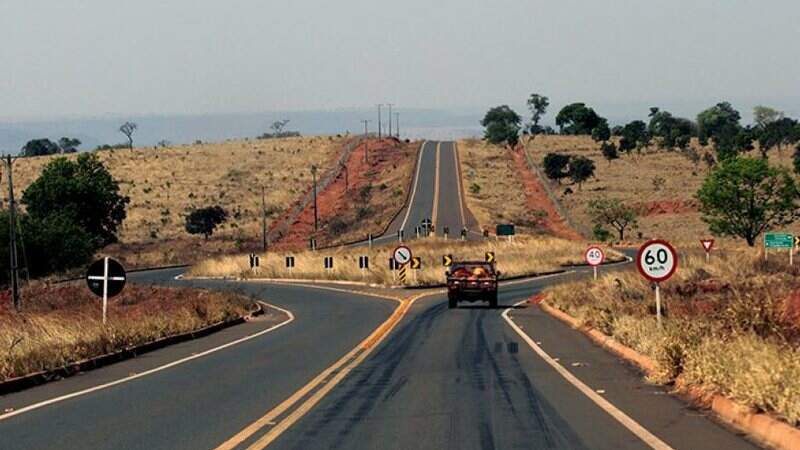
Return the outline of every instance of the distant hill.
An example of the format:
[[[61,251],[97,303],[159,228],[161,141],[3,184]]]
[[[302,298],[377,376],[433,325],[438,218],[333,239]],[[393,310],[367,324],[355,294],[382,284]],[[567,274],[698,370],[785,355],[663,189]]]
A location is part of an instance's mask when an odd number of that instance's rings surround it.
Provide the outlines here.
[[[363,133],[363,119],[370,119],[369,128],[373,133],[377,129],[377,111],[353,109],[346,110],[278,112],[200,115],[174,115],[129,117],[83,118],[43,121],[13,122],[0,123],[0,153],[15,153],[30,139],[47,137],[54,140],[63,136],[76,137],[83,142],[80,150],[90,150],[101,144],[113,144],[124,142],[126,138],[117,130],[120,124],[129,120],[137,123],[139,127],[134,137],[136,146],[153,146],[164,139],[175,145],[192,143],[198,140],[205,142],[221,142],[231,139],[252,138],[269,130],[269,125],[276,120],[289,119],[286,130],[298,131],[305,136],[316,135],[356,134]],[[400,110],[400,129],[402,138],[451,138],[468,137],[480,134],[480,115],[436,110],[415,109],[411,110]],[[384,111],[384,121],[389,117]]]

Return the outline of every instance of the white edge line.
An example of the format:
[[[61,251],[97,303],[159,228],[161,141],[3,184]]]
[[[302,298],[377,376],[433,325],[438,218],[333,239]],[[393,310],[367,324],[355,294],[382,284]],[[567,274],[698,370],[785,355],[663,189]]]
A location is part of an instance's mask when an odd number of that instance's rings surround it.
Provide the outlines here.
[[[261,303],[285,313],[288,315],[288,319],[267,329],[219,346],[169,363],[140,373],[103,384],[61,396],[50,399],[21,408],[9,413],[0,415],[0,421],[57,403],[118,385],[162,371],[205,356],[215,353],[219,351],[253,339],[278,329],[294,321],[295,317],[291,311],[276,306],[268,303],[259,301]]]
[[[414,179],[414,183],[411,196],[408,205],[406,205],[407,210],[403,221],[401,224],[401,230],[405,230],[405,226],[407,223],[410,214],[411,208],[414,202],[417,186],[419,179],[419,175],[421,168],[421,163],[424,152],[425,147],[428,142],[426,139],[421,145],[417,164],[417,168]]]
[[[602,409],[645,443],[653,449],[662,450],[673,450],[670,446],[654,435],[607,400],[581,381],[549,355],[526,334],[522,330],[508,315],[513,308],[528,301],[523,300],[506,309],[501,315],[513,330],[530,346],[532,350],[553,368],[565,379]]]

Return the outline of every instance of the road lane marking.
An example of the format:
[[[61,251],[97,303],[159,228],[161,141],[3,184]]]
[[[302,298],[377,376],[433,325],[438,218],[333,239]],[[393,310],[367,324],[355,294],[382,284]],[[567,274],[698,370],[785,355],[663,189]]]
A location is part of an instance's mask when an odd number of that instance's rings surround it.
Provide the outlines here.
[[[461,220],[462,228],[466,228],[463,199],[462,196],[463,181],[461,177],[460,162],[456,145],[455,141],[453,141],[452,145],[455,165],[457,184],[458,201],[460,210],[460,216]]]
[[[440,181],[439,170],[440,166],[441,154],[441,142],[438,142],[436,148],[435,160],[434,183],[434,192],[433,199],[432,214],[431,221],[435,231],[437,221],[439,205]]]
[[[316,389],[308,398],[249,447],[248,450],[261,450],[269,445],[306,414],[347,376],[354,369],[364,361],[371,353],[391,332],[407,313],[415,301],[421,298],[441,293],[439,292],[417,294],[408,299],[400,300],[389,297],[382,298],[398,301],[399,305],[388,319],[375,329],[371,334],[344,356],[277,406],[219,446],[214,450],[232,450],[267,426],[271,426],[279,416],[285,413],[293,406]],[[331,380],[325,381],[333,372],[337,372]]]
[[[288,319],[267,329],[261,331],[222,345],[207,350],[137,374],[65,395],[53,398],[18,409],[12,412],[0,415],[0,421],[67,400],[102,390],[138,379],[185,363],[217,352],[239,344],[256,338],[280,328],[294,321],[295,317],[290,311],[265,302],[259,302],[263,304],[276,309],[288,315]]]
[[[411,196],[408,204],[406,207],[406,213],[400,229],[404,231],[413,205],[419,180],[419,176],[422,164],[422,160],[426,146],[429,141],[423,141],[419,154],[417,164],[417,168],[414,179]]]
[[[538,355],[570,383],[602,409],[650,447],[659,450],[673,450],[670,446],[654,435],[607,400],[581,381],[560,364],[557,360],[549,355],[518,326],[508,315],[511,310],[528,300],[523,300],[506,309],[501,315],[509,325],[531,348]]]

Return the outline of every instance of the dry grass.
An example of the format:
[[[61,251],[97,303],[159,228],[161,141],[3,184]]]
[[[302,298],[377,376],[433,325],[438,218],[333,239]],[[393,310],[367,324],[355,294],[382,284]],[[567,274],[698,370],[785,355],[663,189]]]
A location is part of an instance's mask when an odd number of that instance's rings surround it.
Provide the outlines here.
[[[243,296],[193,289],[177,289],[154,287],[128,286],[121,295],[109,303],[109,320],[107,326],[102,326],[99,302],[81,284],[74,284],[51,286],[37,284],[23,291],[25,301],[23,314],[17,314],[0,307],[0,381],[44,370],[52,369],[89,358],[121,350],[125,348],[150,342],[168,336],[196,330],[212,324],[242,316],[252,308],[252,300]],[[10,305],[5,297],[0,305]]]
[[[294,254],[296,266],[292,272],[285,268],[285,254],[271,253],[261,256],[261,271],[254,275],[249,268],[249,260],[247,255],[218,258],[202,262],[192,268],[188,275],[198,277],[244,277],[349,280],[389,286],[400,284],[389,269],[388,262],[395,244],[374,247],[371,251],[365,247],[313,252],[305,251]],[[503,241],[465,242],[432,238],[427,240],[408,243],[414,255],[422,258],[422,268],[416,275],[416,280],[409,278],[406,285],[434,285],[443,283],[445,269],[442,265],[442,255],[452,254],[456,260],[484,260],[486,251],[495,251],[498,269],[503,273],[502,278],[552,271],[560,268],[564,265],[582,263],[585,246],[564,239],[524,237],[520,236],[512,243]],[[365,254],[370,257],[370,271],[363,273],[358,268],[358,257]],[[324,256],[334,256],[334,270],[326,271],[323,267]]]
[[[556,188],[560,202],[576,222],[591,229],[592,224],[587,212],[588,201],[604,196],[614,198],[642,207],[650,212],[640,218],[639,229],[629,233],[630,239],[638,239],[639,231],[643,238],[659,237],[678,242],[699,246],[698,239],[709,236],[707,225],[701,221],[694,196],[707,174],[707,166],[701,161],[697,167],[680,152],[670,152],[653,148],[643,150],[641,154],[621,155],[620,159],[609,162],[604,159],[600,151],[600,145],[587,136],[538,136],[526,145],[526,149],[540,166],[545,155],[549,152],[585,156],[596,162],[596,177],[583,184],[582,191],[575,186],[565,184]],[[791,167],[791,151],[785,150],[780,154],[776,151],[770,151],[771,163]],[[710,147],[702,147],[695,141],[692,146],[701,156],[706,152],[714,153]],[[663,184],[657,189],[653,182],[659,178],[663,178]],[[727,240],[723,245],[730,245],[733,240]],[[572,194],[565,194],[567,188],[572,190]]]
[[[708,265],[703,258],[687,258],[674,277],[662,286],[665,316],[663,328],[658,329],[654,315],[654,295],[649,285],[634,271],[606,275],[597,282],[584,281],[562,285],[548,291],[546,301],[654,359],[660,368],[651,377],[653,382],[670,383],[678,378],[707,390],[722,393],[757,409],[776,414],[794,424],[800,422],[800,283],[800,269],[788,267],[785,261],[774,260],[767,263],[751,252],[733,252],[729,257],[717,257]]]
[[[465,200],[469,208],[482,226],[491,228],[498,223],[514,223],[521,234],[541,231],[537,225],[541,217],[540,212],[531,210],[528,206],[519,172],[515,170],[511,152],[506,149],[479,139],[467,139],[458,142],[464,180]]]
[[[280,139],[232,141],[215,144],[184,145],[166,148],[103,151],[96,153],[120,183],[122,194],[130,197],[131,201],[120,234],[121,245],[107,249],[132,266],[184,262],[200,250],[212,252],[241,250],[243,244],[260,242],[261,212],[261,186],[265,186],[267,210],[273,212],[268,220],[276,220],[311,184],[310,166],[314,163],[324,171],[329,168],[342,149],[346,138],[324,137],[300,137]],[[221,227],[214,239],[207,243],[199,236],[188,236],[184,229],[185,214],[191,207],[203,207],[217,204],[229,211],[232,219]],[[14,181],[18,196],[39,175],[44,165],[54,157],[22,158],[15,163]]]

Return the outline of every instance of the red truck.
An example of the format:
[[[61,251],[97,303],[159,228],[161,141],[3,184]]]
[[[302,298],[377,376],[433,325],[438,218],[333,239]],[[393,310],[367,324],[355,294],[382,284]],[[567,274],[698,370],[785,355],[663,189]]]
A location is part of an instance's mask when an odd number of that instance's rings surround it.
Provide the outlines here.
[[[449,308],[456,308],[459,301],[468,301],[472,302],[482,300],[489,302],[490,307],[495,308],[498,304],[498,278],[500,274],[494,264],[481,261],[465,261],[463,262],[454,262],[446,273],[448,293],[448,302]]]

